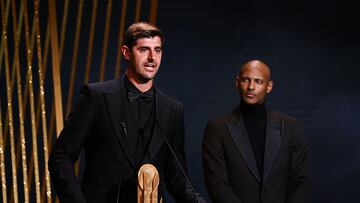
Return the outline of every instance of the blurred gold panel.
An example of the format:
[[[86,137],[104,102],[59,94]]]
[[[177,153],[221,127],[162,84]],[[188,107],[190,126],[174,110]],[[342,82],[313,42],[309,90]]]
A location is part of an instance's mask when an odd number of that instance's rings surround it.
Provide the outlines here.
[[[55,0],[49,0],[48,2],[50,27],[50,31],[52,63],[52,76],[53,80],[54,100],[55,104],[56,132],[57,137],[60,133],[63,127],[63,121],[62,98],[61,88],[60,69],[60,59],[58,43],[57,28],[56,11],[56,7]]]
[[[157,17],[158,4],[158,0],[151,0],[150,13],[150,15],[149,22],[155,25],[156,25]]]
[[[141,14],[140,14],[141,12],[141,8],[142,0],[136,0],[136,5],[135,16],[135,20],[133,21],[138,22],[140,21]]]

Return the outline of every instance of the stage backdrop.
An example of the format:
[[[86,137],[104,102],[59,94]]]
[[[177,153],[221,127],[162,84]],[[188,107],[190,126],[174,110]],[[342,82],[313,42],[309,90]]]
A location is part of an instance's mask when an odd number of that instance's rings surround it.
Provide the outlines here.
[[[49,151],[74,103],[78,101],[80,88],[83,83],[112,79],[124,73],[126,65],[120,54],[119,49],[125,27],[136,21],[149,21],[159,26],[164,33],[165,41],[163,59],[155,85],[185,104],[186,150],[190,177],[195,187],[206,199],[210,200],[204,184],[201,161],[201,145],[204,127],[208,121],[234,109],[239,101],[234,79],[242,63],[250,59],[259,59],[270,65],[274,87],[266,102],[268,107],[296,117],[303,123],[310,148],[310,169],[312,180],[311,202],[356,202],[360,197],[360,174],[360,82],[360,70],[357,61],[360,56],[360,33],[358,29],[359,7],[352,1],[320,0],[304,1],[270,0],[184,0],[180,1],[170,0],[73,0],[55,1],[1,0],[0,100],[0,149],[1,201],[6,202],[55,202],[55,192],[51,188],[46,166]],[[83,164],[79,169],[80,177]]]

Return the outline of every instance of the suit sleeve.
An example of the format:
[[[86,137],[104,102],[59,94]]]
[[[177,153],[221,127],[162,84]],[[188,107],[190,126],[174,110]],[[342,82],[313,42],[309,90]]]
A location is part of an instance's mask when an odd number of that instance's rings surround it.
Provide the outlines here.
[[[165,177],[166,185],[167,189],[172,196],[176,202],[183,202],[192,203],[199,202],[203,203],[206,202],[200,195],[193,190],[186,179],[185,175],[182,173],[185,172],[187,175],[187,167],[185,155],[184,144],[184,119],[183,106],[179,105],[173,115],[177,115],[176,128],[175,134],[169,139],[170,144],[176,156],[175,158],[170,149],[167,155],[165,173]],[[181,166],[185,170],[182,172]],[[179,162],[178,162],[176,160],[177,158]],[[180,163],[181,167],[178,164]]]
[[[295,121],[293,133],[290,146],[291,158],[291,165],[289,177],[288,203],[294,203],[307,202],[307,197],[309,192],[310,184],[310,180],[308,172],[308,147],[305,141],[303,127],[299,122]]]
[[[218,202],[223,203],[227,203],[242,202],[234,193],[231,187],[229,182],[227,173],[223,147],[222,136],[223,132],[220,128],[215,126],[214,124],[208,123],[205,129],[203,141],[203,151],[202,149],[203,157],[203,168],[205,179],[207,189],[210,196],[214,203]]]
[[[80,183],[75,173],[74,166],[84,145],[86,139],[90,133],[94,118],[94,106],[92,98],[91,98],[89,89],[87,86],[83,86],[81,92],[81,99],[74,109],[74,110],[69,116],[60,135],[56,141],[49,157],[49,171],[56,191],[61,202],[86,202],[83,194],[81,190]]]

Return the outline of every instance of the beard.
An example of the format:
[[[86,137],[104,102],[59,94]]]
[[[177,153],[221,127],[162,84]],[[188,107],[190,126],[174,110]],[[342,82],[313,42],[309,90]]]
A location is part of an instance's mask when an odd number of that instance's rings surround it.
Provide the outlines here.
[[[154,72],[150,72],[144,71],[143,72],[137,71],[135,73],[137,80],[139,80],[139,82],[144,83],[150,82],[149,81],[154,79],[157,73],[157,69],[158,71],[157,67],[156,70]]]

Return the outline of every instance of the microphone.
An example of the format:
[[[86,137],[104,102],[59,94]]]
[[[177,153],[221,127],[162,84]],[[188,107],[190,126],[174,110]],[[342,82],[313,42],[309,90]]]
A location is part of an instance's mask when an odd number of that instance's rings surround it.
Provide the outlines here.
[[[177,163],[181,170],[181,171],[190,187],[191,191],[196,198],[197,202],[200,203],[199,198],[186,173],[185,172],[185,171],[178,159],[167,138],[165,134],[164,134],[160,125],[160,122],[155,117],[155,122],[158,127],[159,127],[160,131],[160,132],[164,138],[165,141]]]
[[[120,122],[120,124],[125,133],[125,136],[129,135],[127,133],[127,126],[126,122]]]

